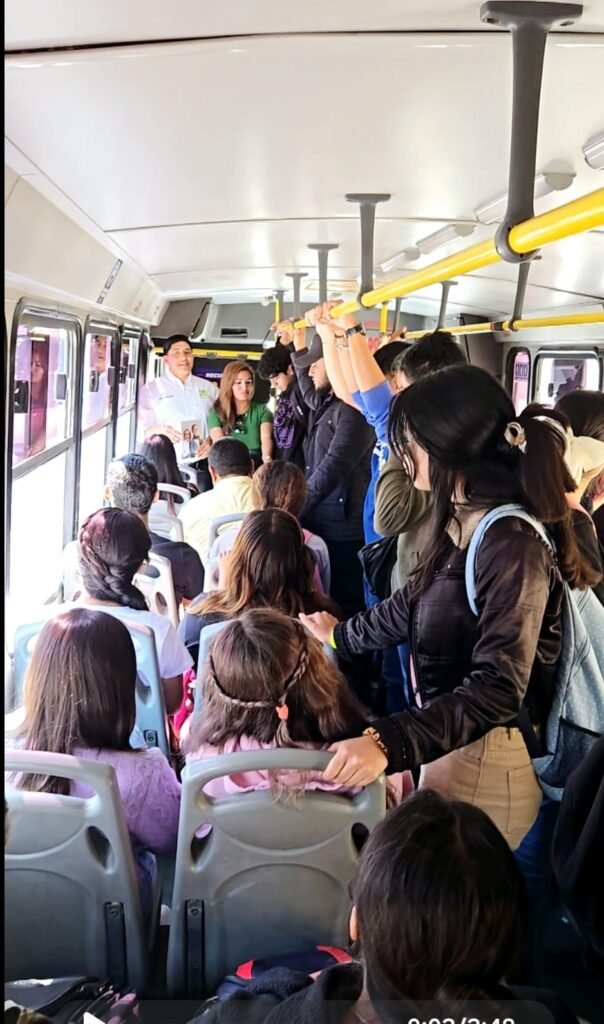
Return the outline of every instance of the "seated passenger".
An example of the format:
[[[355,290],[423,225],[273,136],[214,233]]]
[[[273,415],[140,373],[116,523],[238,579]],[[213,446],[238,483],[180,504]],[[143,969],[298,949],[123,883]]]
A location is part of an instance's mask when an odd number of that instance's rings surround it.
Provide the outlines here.
[[[162,680],[167,713],[174,714],[182,702],[182,674],[193,666],[191,658],[169,619],[150,611],[142,593],[133,583],[133,578],[147,558],[150,547],[149,534],[138,516],[118,509],[102,509],[89,516],[80,529],[78,550],[79,570],[83,585],[82,594],[77,603],[105,611],[125,622],[139,623],[152,629],[155,637],[160,676]]]
[[[134,647],[126,626],[112,615],[85,608],[72,608],[47,622],[38,637],[24,680],[24,707],[6,718],[6,743],[8,747],[70,755],[109,764],[115,769],[119,791],[139,873],[143,906],[148,913],[151,909],[152,883],[155,873],[155,854],[173,855],[176,849],[181,787],[168,761],[159,749],[132,749],[130,739],[135,723],[136,657]],[[92,796],[91,788],[78,781],[24,774],[14,781],[19,789],[84,797]]]
[[[179,513],[183,526],[184,538],[198,553],[205,568],[209,555],[209,542],[210,526],[213,520],[224,515],[240,512],[247,512],[252,509],[251,480],[253,468],[248,449],[242,441],[228,437],[214,443],[208,455],[208,465],[213,484],[213,489],[197,496],[183,506]]]
[[[415,487],[433,494],[432,531],[413,581],[369,611],[340,624],[327,613],[300,616],[319,640],[330,643],[345,657],[406,641],[411,643],[411,669],[415,706],[377,722],[369,735],[337,744],[338,754],[327,770],[327,777],[343,784],[370,782],[382,772],[422,767],[421,784],[483,807],[515,849],[535,822],[543,796],[526,746],[529,741],[541,750],[542,729],[550,710],[561,645],[562,578],[578,589],[592,585],[598,578],[578,550],[565,497],[566,470],[559,431],[527,409],[517,418],[510,398],[493,376],[474,366],[457,366],[432,374],[397,395],[393,402],[390,431],[393,449],[405,463]],[[547,526],[557,549],[556,561],[530,523],[513,516],[494,522],[480,543],[475,566],[477,617],[470,610],[464,575],[468,546],[474,531],[486,512],[513,502],[521,504]]]
[[[250,512],[243,522],[231,551],[222,556],[222,572],[221,589],[208,596],[200,595],[200,600],[192,603],[179,627],[179,632],[193,658],[197,661],[200,629],[207,625],[232,618],[251,608],[268,608],[296,617],[300,611],[330,610],[335,615],[338,611],[337,606],[317,588],[314,575],[315,564],[312,552],[306,547],[300,525],[290,513],[274,509]]]
[[[129,454],[109,464],[105,494],[112,506],[138,515],[148,530],[151,541],[151,550],[160,556],[167,558],[170,562],[176,600],[179,605],[183,599],[192,600],[204,586],[204,573],[198,553],[187,543],[172,540],[154,532],[149,526],[149,512],[158,495],[158,481],[156,467],[142,455]],[[173,454],[173,447],[170,441],[162,435],[161,440]]]
[[[190,491],[192,497],[199,494],[198,486],[183,478],[177,462],[174,446],[166,436],[159,434],[155,434],[144,440],[139,447],[140,454],[155,466],[159,483],[170,484]],[[176,515],[183,500],[178,495],[166,494],[158,502],[159,510],[165,510],[169,514]]]
[[[299,519],[307,494],[306,480],[302,471],[291,462],[274,461],[259,468],[253,476],[251,490],[253,510],[261,510],[271,508],[282,509]],[[316,561],[315,577],[318,587],[326,593],[330,590],[330,566],[328,549],[322,538],[302,528],[305,545],[312,551]],[[241,524],[235,524],[231,529],[226,531],[216,539],[210,553],[210,562],[214,562],[224,553],[231,550]],[[207,589],[212,590],[218,586],[218,572],[215,573]]]
[[[245,362],[236,360],[227,364],[221,376],[219,394],[208,417],[208,425],[211,439],[215,442],[221,439],[232,435],[237,438],[245,445],[249,452],[255,467],[271,460],[273,454],[272,413],[265,404],[253,401],[255,386],[255,375],[251,367]]]
[[[294,370],[289,349],[282,344],[277,344],[264,352],[258,364],[257,373],[261,378],[269,381],[278,394],[273,421],[274,458],[295,464],[304,469],[305,463],[303,445],[306,434],[308,411],[301,393]]]
[[[523,882],[510,850],[488,817],[479,809],[425,790],[411,796],[376,825],[363,849],[353,893],[354,903],[350,919],[350,938],[361,945],[362,962],[342,963],[322,971],[315,981],[303,973],[276,967],[248,983],[227,1000],[214,1003],[196,1024],[217,1024],[240,1020],[244,1024],[275,1024],[287,1021],[311,1024],[328,1020],[333,1024],[400,1024],[430,1008],[433,1018],[457,1017],[452,1008],[464,1013],[467,1000],[480,1000],[481,1020],[495,1019],[508,1001],[535,1000],[549,1010],[552,1024],[578,1024],[575,1015],[556,994],[535,989],[513,988],[505,985],[522,937]]]
[[[189,735],[183,746],[187,762],[206,760],[220,754],[275,748],[327,749],[330,743],[350,735],[360,735],[369,722],[366,711],[353,695],[335,664],[297,621],[275,611],[257,608],[243,613],[225,627],[213,643],[208,674],[204,680],[204,713],[194,718]],[[314,775],[290,770],[276,775],[272,772],[257,771],[218,778],[209,783],[205,791],[213,797],[274,788],[277,795],[282,787],[289,791],[305,789],[343,790],[325,780],[320,771]],[[396,801],[402,797],[402,778],[398,777],[393,792]]]

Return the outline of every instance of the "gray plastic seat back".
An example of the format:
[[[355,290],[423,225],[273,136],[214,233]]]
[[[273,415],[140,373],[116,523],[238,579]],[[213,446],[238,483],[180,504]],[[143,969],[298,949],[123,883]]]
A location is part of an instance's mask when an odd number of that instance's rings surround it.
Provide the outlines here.
[[[9,789],[5,790],[9,809],[8,836],[5,852],[5,980],[83,975],[111,980],[114,985],[144,988],[147,968],[147,946],[134,857],[122,808],[115,772],[112,766],[64,755],[25,751],[6,752],[5,772],[31,772],[81,780],[95,791],[88,799]]]
[[[154,634],[152,629],[140,623],[125,619],[123,620],[129,631],[135,648],[137,665],[136,698],[136,725],[142,734],[145,745],[149,747],[158,746],[166,757],[170,756],[169,730]]]
[[[18,625],[14,637],[14,653],[13,658],[15,706],[20,707],[23,702],[23,686],[25,673],[33,652],[38,635],[43,627],[46,620]],[[59,614],[60,608],[56,608]]]
[[[143,593],[151,611],[166,617],[170,620],[174,627],[178,629],[179,621],[178,607],[174,587],[171,564],[170,560],[151,551],[148,556],[149,564],[157,575],[152,576],[142,572],[135,574],[133,581],[135,586]]]
[[[196,670],[196,684],[195,691],[194,716],[199,713],[203,705],[203,698],[204,682],[206,675],[211,647],[215,637],[230,621],[228,619],[223,621],[204,626],[200,633],[198,658]]]
[[[159,482],[157,488],[160,496],[157,502],[152,505],[152,511],[156,514],[160,514],[177,515],[180,508],[189,501],[191,500],[192,495],[189,489],[184,487],[167,483]],[[180,498],[179,502],[174,501],[175,496]]]
[[[182,773],[183,786],[168,955],[168,986],[170,993],[189,996],[213,992],[218,983],[239,964],[251,959],[322,945],[347,945],[350,902],[347,888],[356,871],[359,855],[351,831],[356,823],[370,830],[386,815],[386,791],[383,777],[354,797],[309,790],[294,798],[286,796],[277,802],[269,790],[216,799],[204,796],[203,789],[211,780],[229,774],[255,770],[280,770],[323,771],[332,754],[290,748],[226,755],[188,765]],[[205,823],[213,826],[209,836],[196,840],[195,834]]]
[[[198,482],[197,473],[195,469],[190,466],[182,464],[183,465],[179,464],[178,468],[179,468],[180,473],[184,480],[187,480],[197,486]]]
[[[210,522],[209,530],[208,551],[210,551],[212,546],[223,527],[244,520],[248,512],[236,512],[227,514],[217,517]]]
[[[153,506],[149,513],[149,526],[150,530],[168,539],[175,541],[184,541],[184,532],[182,523],[178,516],[157,512],[153,512]]]

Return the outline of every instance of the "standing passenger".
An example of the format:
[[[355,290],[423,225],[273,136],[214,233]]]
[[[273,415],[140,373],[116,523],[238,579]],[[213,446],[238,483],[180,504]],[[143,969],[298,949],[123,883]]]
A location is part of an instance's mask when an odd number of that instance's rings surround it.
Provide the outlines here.
[[[252,401],[255,388],[254,372],[246,362],[235,361],[227,364],[221,377],[219,394],[208,417],[208,424],[212,441],[216,441],[232,435],[246,445],[256,468],[263,462],[270,462],[273,454],[272,414],[265,404]]]
[[[264,352],[258,364],[258,376],[269,381],[278,394],[273,424],[274,458],[295,464],[303,469],[305,464],[303,445],[306,433],[307,421],[307,409],[295,374],[289,349],[282,344],[278,344]],[[293,334],[293,326],[286,322],[285,327]]]
[[[296,350],[293,361],[304,400],[309,409],[309,425],[305,448],[306,453],[307,499],[301,518],[304,525],[324,539],[329,551],[332,578],[331,595],[347,616],[364,607],[363,578],[358,553],[363,544],[363,503],[369,482],[371,453],[376,436],[359,412],[336,398],[327,374],[320,337],[316,333],[308,349],[302,332],[297,332],[295,338]],[[306,314],[313,327],[316,320],[316,310]]]
[[[562,576],[571,586],[584,588],[594,583],[594,575],[577,548],[565,494],[566,471],[558,432],[526,410],[517,418],[510,398],[494,378],[476,367],[453,367],[427,377],[394,398],[391,420],[391,444],[405,464],[416,487],[433,494],[432,532],[412,582],[367,613],[341,624],[325,613],[302,617],[314,635],[347,657],[409,639],[415,707],[377,722],[369,735],[336,745],[337,753],[327,771],[327,777],[343,784],[367,784],[385,770],[395,771],[422,766],[422,785],[483,807],[515,849],[534,823],[543,798],[525,742],[534,742],[543,731],[550,708],[561,641]],[[488,510],[512,502],[520,503],[550,528],[557,551],[557,562],[530,524],[513,516],[496,521],[484,536],[476,558],[477,619],[470,610],[464,577],[467,548],[475,528]]]
[[[164,434],[180,450],[183,434],[183,423],[195,421],[201,434],[194,452],[198,460],[194,465],[198,475],[199,490],[206,490],[212,488],[207,469],[207,457],[211,443],[208,436],[208,416],[218,393],[216,385],[211,382],[193,375],[194,356],[190,342],[186,336],[178,334],[170,337],[165,343],[163,360],[166,367],[163,375],[145,385],[139,394],[138,416],[139,428],[145,440],[155,434]]]

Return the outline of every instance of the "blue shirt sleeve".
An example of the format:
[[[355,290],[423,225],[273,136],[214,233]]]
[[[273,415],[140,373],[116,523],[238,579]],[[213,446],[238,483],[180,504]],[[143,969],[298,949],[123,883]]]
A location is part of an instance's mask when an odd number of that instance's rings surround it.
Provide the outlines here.
[[[363,393],[358,393],[360,398],[359,404],[369,425],[374,428],[378,441],[387,444],[388,440],[388,423],[390,406],[393,395],[388,382],[384,380],[373,388]],[[353,397],[357,400],[356,393]]]
[[[351,392],[351,397],[358,407],[362,415],[367,419],[367,411],[365,402],[364,398],[364,394],[357,390],[358,391]]]

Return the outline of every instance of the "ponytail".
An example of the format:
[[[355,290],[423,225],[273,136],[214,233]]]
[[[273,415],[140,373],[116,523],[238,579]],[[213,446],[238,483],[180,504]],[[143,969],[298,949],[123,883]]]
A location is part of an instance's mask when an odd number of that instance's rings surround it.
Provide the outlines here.
[[[524,444],[519,459],[519,478],[530,509],[538,520],[548,527],[555,544],[560,572],[571,587],[583,589],[597,585],[601,577],[583,555],[578,545],[573,525],[572,510],[565,497],[576,490],[576,485],[564,460],[566,443],[565,439],[566,417],[555,410],[551,410],[536,403],[531,403],[518,418],[517,422],[524,434]]]

